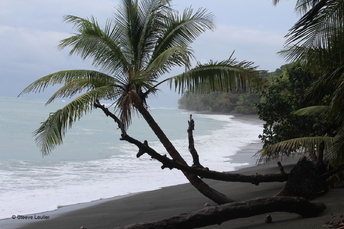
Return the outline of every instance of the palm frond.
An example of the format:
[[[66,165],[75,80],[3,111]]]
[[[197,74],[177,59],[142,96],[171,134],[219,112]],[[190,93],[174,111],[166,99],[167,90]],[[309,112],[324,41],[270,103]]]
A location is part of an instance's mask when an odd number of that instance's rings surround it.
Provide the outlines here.
[[[296,11],[305,12],[307,11],[321,1],[322,0],[297,0],[295,8]],[[279,0],[273,0],[273,4],[276,5],[281,1]]]
[[[305,13],[310,9],[316,6],[321,0],[298,0],[295,7],[295,10],[300,12],[301,13]]]
[[[122,92],[121,88],[120,90],[121,85],[111,84],[103,84],[103,83],[96,80],[84,79],[77,79],[70,81],[67,83],[53,94],[46,103],[47,104],[51,103],[52,102],[57,98],[70,98],[78,93],[80,93],[90,91],[102,86],[112,86],[113,90],[111,94],[108,92],[106,97],[102,98],[104,99],[115,100]]]
[[[151,60],[152,53],[154,49],[164,27],[164,23],[167,19],[166,14],[172,10],[169,5],[169,1],[165,1],[144,0],[140,2],[138,9],[138,18],[140,23],[136,23],[135,33],[136,33],[135,39],[135,43],[133,43],[133,47],[135,51],[135,61],[136,69],[145,68],[144,66],[147,66]]]
[[[213,14],[209,13],[204,9],[200,8],[194,14],[192,8],[186,8],[181,16],[175,12],[168,12],[167,16],[168,20],[165,20],[164,30],[162,34],[156,44],[152,59],[154,59],[167,49],[177,46],[186,46],[193,42],[198,36],[207,30],[212,30],[216,27],[213,22]]]
[[[277,158],[285,156],[290,156],[297,153],[303,155],[316,154],[320,144],[324,143],[324,148],[325,156],[328,156],[333,143],[334,139],[333,137],[324,137],[320,136],[318,137],[309,137],[297,138],[284,141],[266,147],[259,151],[256,156],[259,156],[259,160],[260,162],[264,160],[266,161]]]
[[[311,107],[306,107],[293,112],[291,113],[293,114],[301,116],[321,116],[326,115],[329,111],[330,107],[328,106],[309,106]]]
[[[211,61],[206,64],[199,64],[194,68],[182,74],[170,78],[171,86],[177,90],[178,88],[179,93],[183,93],[187,90],[194,92],[200,92],[205,93],[211,91],[221,91],[226,92],[239,89],[243,89],[244,90],[248,88],[253,79],[258,77],[258,73],[255,69],[257,67],[252,67],[253,63],[244,61],[242,62],[238,62],[234,59],[230,58],[228,60],[217,62]]]
[[[48,86],[52,86],[58,84],[64,84],[70,81],[81,79],[87,79],[91,82],[96,82],[101,85],[112,84],[116,83],[116,80],[112,77],[106,74],[99,72],[91,70],[68,70],[66,71],[61,71],[54,73],[50,74],[35,81],[25,88],[19,95],[19,96],[23,94],[33,92],[38,93],[44,91]]]
[[[113,86],[103,86],[95,89],[82,95],[75,99],[64,107],[49,115],[48,119],[44,122],[41,125],[34,133],[36,137],[36,141],[41,150],[44,156],[50,153],[52,149],[59,145],[63,143],[63,138],[68,128],[71,128],[74,123],[78,120],[85,114],[89,112],[93,109],[94,104],[98,99],[107,98],[109,93],[111,94],[113,90]]]
[[[322,0],[318,1],[311,2],[312,7],[293,27],[290,31],[288,35],[287,43],[298,42],[295,44],[301,44],[309,47],[315,44],[319,44],[323,47],[327,47],[327,41],[330,36],[335,33],[343,18],[344,3],[342,1],[330,0]],[[301,6],[305,6],[305,4],[301,4]]]
[[[60,49],[70,46],[72,47],[70,54],[75,54],[80,55],[82,59],[92,58],[94,66],[99,67],[101,70],[109,72],[111,74],[115,73],[118,69],[129,68],[130,64],[129,57],[123,52],[121,40],[122,34],[123,31],[113,24],[112,20],[108,20],[103,30],[94,18],[89,19],[85,19],[71,15],[67,15],[64,19],[66,23],[72,23],[78,29],[79,33],[68,38],[62,40],[59,45]]]
[[[190,59],[193,58],[193,54],[191,49],[186,46],[175,46],[177,47],[172,47],[168,49],[163,52],[152,61],[147,67],[146,71],[152,73],[151,75],[156,77],[162,74],[166,73],[170,71],[172,67],[177,66],[184,66],[187,68],[191,67],[190,66]]]

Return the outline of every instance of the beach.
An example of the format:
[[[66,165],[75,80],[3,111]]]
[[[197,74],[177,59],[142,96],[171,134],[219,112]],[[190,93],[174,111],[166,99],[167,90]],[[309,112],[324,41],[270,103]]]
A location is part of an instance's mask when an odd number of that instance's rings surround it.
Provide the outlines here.
[[[14,215],[19,216],[61,209],[65,206],[77,205],[121,196],[159,189],[165,187],[187,183],[183,174],[176,170],[160,170],[161,164],[157,161],[153,160],[147,155],[137,158],[137,147],[119,139],[120,133],[115,124],[104,115],[100,110],[96,110],[84,117],[68,130],[63,143],[46,156],[42,156],[39,148],[35,143],[35,137],[31,134],[50,113],[66,105],[68,101],[56,101],[48,106],[44,106],[46,100],[38,99],[0,97],[0,102],[4,108],[0,114],[0,122],[4,124],[0,130],[1,145],[0,168],[0,220],[11,218]],[[173,144],[187,162],[192,164],[192,158],[188,150],[187,123],[192,113],[195,121],[195,145],[203,165],[217,171],[232,171],[250,165],[249,161],[236,155],[241,148],[251,143],[259,141],[257,137],[262,128],[256,117],[249,122],[242,123],[231,115],[217,114],[199,114],[174,108],[161,108],[151,108],[152,114]],[[135,116],[132,124],[128,131],[130,135],[141,141],[147,140],[150,146],[163,155],[167,152],[142,117]]]
[[[23,138],[31,132],[23,134],[20,144],[15,144],[14,138],[8,139],[8,158],[3,159],[3,167],[8,169],[2,171],[2,213],[5,217],[0,223],[0,229],[78,229],[83,226],[88,229],[113,228],[130,224],[158,220],[183,213],[202,209],[206,204],[215,205],[214,203],[202,195],[184,178],[180,171],[160,170],[160,164],[144,157],[139,160],[135,157],[136,149],[110,139],[105,138],[99,141],[100,137],[108,136],[113,130],[103,131],[109,126],[101,123],[102,119],[95,114],[97,119],[90,117],[78,130],[77,126],[69,137],[70,141],[80,142],[76,144],[66,144],[47,158],[34,158],[38,154],[32,145],[32,138]],[[220,171],[232,171],[244,174],[259,174],[278,173],[279,169],[276,162],[256,166],[254,155],[262,146],[256,136],[261,132],[261,121],[255,116],[195,115],[196,125],[195,135],[196,147],[199,151],[201,162],[212,169]],[[341,189],[334,189],[324,196],[313,201],[326,204],[327,208],[318,218],[305,219],[295,214],[271,212],[272,224],[264,224],[266,215],[261,215],[228,221],[220,225],[213,225],[205,228],[323,228],[323,224],[329,221],[342,220],[338,218],[344,213],[344,195]],[[284,182],[262,183],[258,186],[248,183],[239,183],[204,180],[210,186],[237,201],[242,201],[256,198],[273,196],[283,187]],[[189,112],[166,110],[153,110],[164,125],[178,148],[187,149],[186,138],[185,125]],[[29,130],[34,128],[29,124],[42,120],[40,101],[34,100],[18,101],[32,108],[32,120],[18,123],[11,113],[3,118],[9,124],[9,128],[3,131],[5,137],[12,136],[7,133],[13,129],[13,136],[17,136],[18,130]],[[297,159],[282,160],[286,172],[290,171]],[[136,136],[147,139],[147,131],[142,131],[141,124],[136,124],[141,132],[134,132]],[[87,136],[98,139],[95,149],[91,150]],[[180,127],[167,121],[173,112],[174,121],[184,124]],[[158,144],[151,140],[149,144],[158,149]],[[6,99],[6,104],[11,104],[18,100]],[[99,121],[96,126],[86,126],[90,124],[95,125],[95,120]],[[187,151],[182,155],[191,157]],[[94,152],[100,153],[95,159]],[[25,145],[25,149],[15,146]]]
[[[43,229],[74,229],[84,227],[88,229],[112,228],[119,227],[135,223],[145,222],[158,220],[187,212],[202,209],[205,204],[216,205],[205,197],[189,184],[183,184],[162,188],[157,190],[140,193],[120,198],[97,201],[89,204],[64,207],[56,211],[42,213],[34,215],[34,217],[45,216],[49,219],[12,219],[0,222],[0,228]],[[266,214],[232,220],[219,225],[215,225],[204,227],[209,229],[240,228],[277,228],[281,229],[288,228],[324,228],[324,224],[329,221],[339,221],[344,220],[340,217],[344,214],[344,194],[343,189],[332,189],[324,196],[318,198],[311,202],[320,202],[325,204],[327,208],[319,217],[311,218],[303,218],[295,214],[280,212],[276,212],[270,213],[272,220],[271,224],[265,224]],[[248,183],[226,182],[209,180],[205,180],[210,186],[222,192],[237,201],[241,201],[261,197],[273,196],[283,187],[284,183],[275,182],[271,183],[262,183],[257,186]],[[259,165],[243,168],[234,173],[250,174],[261,173],[259,174],[278,173],[279,169],[275,161],[268,164]],[[281,161],[287,173],[291,170],[297,159],[294,158]],[[238,154],[252,155],[252,150],[259,146],[256,144],[251,144],[242,149]]]

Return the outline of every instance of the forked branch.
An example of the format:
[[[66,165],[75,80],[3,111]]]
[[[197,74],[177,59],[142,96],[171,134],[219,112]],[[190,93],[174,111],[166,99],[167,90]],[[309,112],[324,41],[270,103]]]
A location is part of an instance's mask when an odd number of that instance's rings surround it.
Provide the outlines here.
[[[165,155],[162,155],[149,146],[147,141],[142,142],[128,135],[123,127],[124,126],[118,117],[108,110],[105,106],[100,104],[98,100],[98,102],[94,104],[96,108],[100,108],[105,114],[113,119],[118,125],[122,132],[121,139],[126,141],[137,146],[139,151],[136,156],[139,157],[146,153],[152,158],[157,160],[162,163],[161,168],[177,169],[186,172],[194,174],[202,178],[206,178],[223,181],[232,182],[242,182],[251,183],[257,185],[263,182],[283,182],[288,180],[289,174],[285,173],[267,174],[260,174],[246,175],[227,172],[220,172],[197,166],[193,167],[179,163],[169,158]],[[192,126],[192,122],[189,121],[189,130]]]

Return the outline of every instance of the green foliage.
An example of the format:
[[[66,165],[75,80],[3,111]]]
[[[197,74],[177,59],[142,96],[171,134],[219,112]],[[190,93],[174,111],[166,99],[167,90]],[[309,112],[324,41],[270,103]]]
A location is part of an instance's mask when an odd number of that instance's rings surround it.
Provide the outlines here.
[[[328,159],[332,166],[338,166],[344,164],[344,115],[343,117],[344,109],[343,103],[344,99],[344,35],[344,29],[343,25],[344,19],[344,1],[334,0],[316,0],[312,1],[304,0],[299,0],[296,5],[296,10],[301,12],[302,16],[289,31],[287,35],[286,50],[280,52],[287,60],[300,63],[304,70],[311,73],[315,76],[312,83],[305,92],[307,104],[305,104],[306,107],[292,113],[306,117],[313,116],[316,120],[313,122],[314,132],[309,135],[317,134],[326,137],[332,137],[330,150],[326,154],[326,159]],[[283,144],[278,142],[276,145]],[[280,2],[275,0],[274,3]]]
[[[253,66],[253,62],[243,61],[238,61],[232,57],[233,53],[228,59],[221,61],[214,61],[210,60],[209,63],[203,64],[198,62],[196,67],[190,70],[171,78],[171,87],[175,87],[181,93],[188,91],[200,94],[210,93],[215,91],[219,92],[242,91],[250,90],[255,85],[260,83],[259,71],[257,71],[255,66]]]
[[[317,155],[319,145],[324,143],[324,152],[329,153],[334,140],[333,137],[303,137],[301,138],[295,138],[288,140],[282,141],[277,144],[270,145],[265,147],[259,152],[260,156],[259,160],[261,161],[270,159],[271,158],[276,158],[284,156],[291,156],[293,153],[298,152],[310,156]]]
[[[259,103],[260,99],[260,97],[258,94],[252,93],[248,93],[244,94],[241,94],[237,103],[237,105],[234,110],[235,110],[235,112],[243,114],[255,114],[257,113],[256,104]]]
[[[256,114],[257,112],[255,105],[259,102],[260,98],[258,94],[252,93],[237,93],[227,92],[229,93],[212,92],[205,94],[200,94],[189,92],[187,92],[178,100],[179,108],[183,109],[199,111],[205,111],[226,113],[233,112],[244,114]]]
[[[312,105],[309,101],[304,99],[304,95],[307,88],[311,85],[314,80],[314,76],[306,71],[302,70],[301,66],[297,64],[290,64],[279,78],[273,77],[270,83],[265,90],[261,92],[262,100],[257,106],[260,119],[265,121],[263,132],[263,134],[259,136],[262,140],[265,147],[288,139],[312,136],[319,136],[332,134],[331,126],[319,117],[307,116],[298,116],[292,113],[292,112],[304,107]]]

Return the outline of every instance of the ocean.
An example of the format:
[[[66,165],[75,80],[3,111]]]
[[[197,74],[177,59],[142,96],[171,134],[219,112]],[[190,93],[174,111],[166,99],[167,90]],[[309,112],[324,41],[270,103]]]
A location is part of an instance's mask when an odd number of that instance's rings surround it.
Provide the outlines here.
[[[120,132],[114,122],[103,114],[101,110],[95,109],[75,123],[72,129],[68,130],[63,143],[54,150],[47,156],[43,156],[36,144],[32,132],[38,128],[41,122],[45,121],[49,114],[67,104],[65,100],[58,100],[46,107],[44,99],[0,97],[1,108],[0,115],[0,219],[10,218],[14,215],[23,215],[51,211],[63,206],[71,205],[147,191],[188,182],[181,172],[177,170],[161,169],[161,164],[144,154],[140,159],[136,158],[137,148],[129,143],[119,140]],[[195,146],[199,154],[202,165],[216,171],[233,171],[245,166],[250,166],[250,162],[237,162],[231,158],[237,154],[240,149],[252,143],[259,143],[258,135],[262,132],[262,122],[243,122],[231,115],[200,114],[174,108],[153,107],[149,109],[153,116],[180,153],[188,163],[192,165],[192,159],[188,150],[187,131],[189,116],[192,113],[195,124],[194,136],[195,140]],[[162,154],[167,154],[157,138],[142,118],[136,115],[128,131],[129,135],[141,141],[147,140],[150,146]]]

